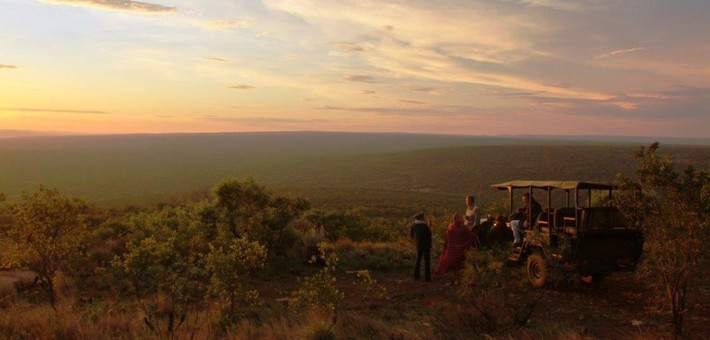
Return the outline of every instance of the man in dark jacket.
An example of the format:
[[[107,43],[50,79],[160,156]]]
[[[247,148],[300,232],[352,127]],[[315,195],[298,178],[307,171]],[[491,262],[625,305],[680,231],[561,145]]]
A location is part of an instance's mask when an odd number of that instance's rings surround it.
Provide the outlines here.
[[[512,218],[511,225],[511,229],[513,230],[514,240],[514,244],[518,246],[522,245],[523,238],[522,231],[524,229],[530,229],[536,223],[538,215],[542,212],[541,205],[531,197],[529,193],[524,193],[522,196],[523,203],[526,205]],[[531,223],[527,222],[529,217],[531,219]]]
[[[432,243],[431,232],[428,224],[424,220],[424,216],[421,212],[414,216],[415,220],[410,229],[410,235],[414,240],[417,251],[417,257],[414,269],[414,279],[418,280],[420,276],[420,267],[422,259],[424,260],[425,268],[425,282],[431,282],[431,274],[430,255]]]

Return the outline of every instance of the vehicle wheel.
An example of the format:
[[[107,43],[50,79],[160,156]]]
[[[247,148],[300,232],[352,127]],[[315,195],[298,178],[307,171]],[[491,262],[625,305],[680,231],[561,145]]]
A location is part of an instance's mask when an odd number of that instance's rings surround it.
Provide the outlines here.
[[[547,264],[541,254],[535,253],[528,256],[527,261],[527,275],[530,282],[534,287],[544,287],[548,274],[547,269]]]

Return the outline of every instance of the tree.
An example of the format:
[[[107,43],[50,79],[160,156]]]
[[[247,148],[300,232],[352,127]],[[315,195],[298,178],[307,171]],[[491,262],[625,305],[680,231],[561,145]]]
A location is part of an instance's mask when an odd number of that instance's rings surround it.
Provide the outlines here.
[[[292,293],[290,301],[291,307],[295,310],[302,310],[308,307],[317,306],[329,309],[333,316],[330,329],[337,323],[340,307],[344,294],[336,286],[336,281],[335,272],[339,259],[333,246],[323,242],[318,245],[319,251],[319,257],[314,256],[308,261],[312,264],[323,263],[324,266],[316,273],[301,280],[301,287]]]
[[[67,264],[77,259],[81,256],[87,235],[86,215],[87,207],[83,200],[76,198],[70,198],[63,196],[55,189],[49,189],[41,185],[33,194],[23,193],[20,203],[11,202],[6,204],[6,213],[10,222],[2,228],[2,234],[6,241],[6,249],[3,261],[8,265],[30,270],[36,273],[38,282],[47,295],[52,306],[56,306],[56,299],[54,281],[55,274]]]
[[[250,241],[246,238],[234,239],[228,248],[210,246],[211,250],[206,259],[206,264],[208,269],[211,273],[210,290],[215,293],[228,302],[229,307],[226,314],[231,317],[234,315],[237,301],[241,298],[245,300],[256,295],[256,291],[247,291],[244,287],[244,283],[245,277],[255,270],[263,267],[266,259],[266,249],[257,242]]]
[[[615,199],[628,221],[645,232],[647,254],[647,265],[654,273],[656,287],[662,290],[670,305],[674,337],[682,337],[683,323],[687,308],[687,298],[696,288],[694,284],[698,270],[708,258],[708,253],[705,247],[710,239],[708,235],[708,218],[710,214],[710,178],[707,170],[696,171],[690,164],[682,173],[678,173],[670,156],[662,156],[658,155],[659,144],[655,143],[647,147],[642,147],[635,155],[638,161],[638,167],[633,179],[621,176],[617,180],[620,190]]]
[[[189,312],[199,310],[200,303],[204,302],[208,287],[209,274],[205,267],[205,255],[210,250],[203,233],[205,229],[197,216],[199,211],[190,207],[166,207],[153,213],[141,213],[132,215],[127,218],[129,240],[126,245],[127,252],[114,258],[112,265],[118,282],[125,278],[127,291],[139,301],[146,314],[144,322],[157,335],[172,335],[181,327]]]
[[[291,245],[286,241],[286,231],[295,220],[311,207],[309,202],[301,198],[293,198],[274,195],[258,184],[253,179],[249,178],[243,181],[232,179],[225,180],[216,186],[213,191],[215,202],[216,221],[220,224],[220,243],[229,246],[232,238],[240,238],[245,236],[254,241],[257,241],[268,248],[271,254],[276,254],[281,250]]]
[[[247,224],[252,217],[267,207],[271,198],[265,188],[259,185],[251,178],[241,181],[231,178],[229,178],[216,185],[213,190],[213,194],[216,200],[216,204],[222,216],[222,220],[233,237],[241,237]]]

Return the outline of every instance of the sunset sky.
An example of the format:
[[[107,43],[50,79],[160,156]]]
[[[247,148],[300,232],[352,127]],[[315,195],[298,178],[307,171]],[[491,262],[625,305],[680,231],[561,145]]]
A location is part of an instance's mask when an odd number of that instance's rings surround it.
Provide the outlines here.
[[[443,133],[447,134],[610,135],[710,137],[710,1],[706,0],[488,0],[392,0],[149,0],[145,2],[122,0],[0,0],[0,129],[92,133],[111,133],[303,130]]]

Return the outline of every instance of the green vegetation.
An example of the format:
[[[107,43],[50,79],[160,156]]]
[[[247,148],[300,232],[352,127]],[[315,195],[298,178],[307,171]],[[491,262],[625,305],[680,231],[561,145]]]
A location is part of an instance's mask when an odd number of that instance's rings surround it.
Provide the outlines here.
[[[79,196],[103,208],[146,207],[161,203],[185,203],[209,197],[209,187],[227,177],[243,178],[248,176],[278,192],[288,192],[307,199],[317,208],[344,210],[358,208],[368,216],[407,218],[416,210],[439,214],[444,210],[453,211],[461,207],[462,197],[476,193],[478,203],[486,206],[503,198],[502,194],[490,189],[489,184],[515,179],[551,178],[556,179],[612,180],[617,173],[631,174],[634,170],[633,152],[638,146],[633,144],[576,142],[494,138],[415,135],[299,133],[265,134],[156,135],[64,137],[11,139],[0,141],[0,190],[14,200],[24,191],[32,191],[40,184],[57,188],[67,195]],[[693,163],[702,167],[710,163],[710,146],[667,146],[667,150],[679,165]]]
[[[681,174],[676,170],[671,157],[658,155],[659,145],[656,143],[647,148],[641,148],[636,155],[639,165],[634,178],[619,177],[618,181],[622,190],[617,199],[617,205],[621,207],[629,221],[645,231],[648,252],[647,263],[650,279],[654,281],[669,304],[672,314],[673,333],[675,338],[682,337],[684,320],[688,309],[687,305],[688,297],[697,291],[698,286],[696,277],[703,266],[707,265],[708,255],[707,246],[710,241],[710,224],[707,219],[710,215],[710,173],[705,169],[697,170],[691,166],[686,167]]]
[[[8,223],[0,226],[0,234],[4,235],[3,242],[5,246],[2,258],[3,265],[33,271],[37,274],[38,282],[48,296],[50,303],[54,307],[56,302],[55,285],[55,276],[59,270],[78,259],[84,247],[87,234],[86,215],[86,205],[81,199],[72,199],[61,196],[57,190],[52,190],[41,186],[33,195],[24,194],[20,203],[9,202],[6,206]]]
[[[414,282],[410,272],[415,254],[408,232],[412,214],[423,209],[432,222],[433,241],[432,268],[436,265],[451,212],[462,209],[464,195],[473,192],[490,211],[500,211],[502,206],[491,183],[516,178],[576,178],[609,180],[608,172],[632,174],[635,165],[612,163],[631,158],[628,146],[535,145],[451,146],[437,149],[411,150],[397,143],[384,153],[359,153],[350,148],[350,154],[277,155],[258,177],[215,179],[213,189],[181,199],[134,207],[88,207],[83,200],[70,197],[78,190],[96,190],[86,183],[72,189],[67,196],[41,186],[32,194],[0,196],[0,256],[4,269],[0,274],[0,285],[4,285],[7,270],[29,269],[37,275],[39,284],[9,282],[10,288],[0,286],[0,338],[217,338],[232,339],[277,338],[336,339],[366,338],[587,338],[651,337],[668,333],[659,319],[666,311],[650,312],[644,309],[656,285],[650,279],[619,275],[600,287],[583,287],[575,280],[552,274],[553,288],[538,290],[524,283],[524,268],[505,266],[508,250],[471,251],[459,286],[447,285],[448,278],[435,276],[433,283]],[[684,321],[703,312],[682,294],[689,292],[706,298],[707,292],[693,289],[708,281],[706,254],[698,253],[707,231],[707,175],[703,172],[674,173],[676,164],[703,164],[710,159],[710,152],[704,147],[669,147],[678,161],[672,164],[647,152],[642,155],[639,176],[624,182],[628,195],[630,220],[647,230],[649,268],[663,269],[682,264],[683,271],[667,271],[680,279],[675,287],[659,280]],[[143,183],[146,190],[191,191],[181,180],[194,184],[209,178],[200,172],[178,172],[205,149],[181,144],[187,150],[181,162],[143,159],[144,165],[173,176],[168,185]],[[93,178],[94,183],[107,180],[124,170],[130,175],[136,168],[114,169],[117,159],[97,167],[106,173]],[[3,180],[48,172],[18,167],[14,173],[4,162],[0,167]],[[707,334],[705,324],[691,318],[684,335]],[[75,150],[85,148],[90,156],[102,148],[77,142]],[[666,251],[658,246],[666,242],[684,244]],[[650,221],[662,221],[673,228],[659,229]],[[214,154],[208,156],[220,165],[230,163]],[[601,302],[605,299],[624,300],[624,306]],[[281,185],[262,186],[261,176]],[[144,177],[152,180],[161,176],[148,172]],[[587,330],[573,327],[584,320]],[[17,166],[19,151],[10,158]],[[76,177],[64,184],[78,184]],[[129,192],[130,183],[121,192]]]

